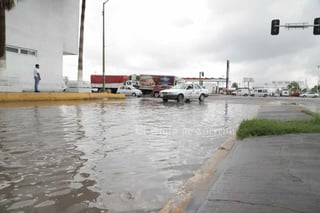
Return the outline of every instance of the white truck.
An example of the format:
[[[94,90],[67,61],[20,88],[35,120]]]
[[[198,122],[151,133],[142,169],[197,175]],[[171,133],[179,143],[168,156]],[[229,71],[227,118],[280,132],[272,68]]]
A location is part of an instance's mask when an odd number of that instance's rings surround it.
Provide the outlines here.
[[[251,96],[264,97],[270,96],[270,94],[268,90],[269,89],[261,88],[257,88],[256,90],[255,88],[251,94]]]
[[[138,85],[139,82],[135,80],[135,76],[133,75],[105,75],[104,77],[105,79],[104,80],[105,90],[108,91],[108,90],[112,92],[112,93],[116,93],[118,88],[123,85],[130,86],[138,87],[139,83]],[[91,75],[91,85],[92,89],[97,90],[95,91],[101,92],[103,89],[103,76],[101,75]]]
[[[237,90],[231,93],[233,96],[246,96],[250,95],[250,90],[246,88],[238,88]]]

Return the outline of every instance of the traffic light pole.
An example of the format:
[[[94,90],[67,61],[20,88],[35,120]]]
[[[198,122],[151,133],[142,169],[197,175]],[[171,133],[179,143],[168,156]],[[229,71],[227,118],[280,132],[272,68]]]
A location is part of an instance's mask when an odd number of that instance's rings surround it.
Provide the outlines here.
[[[304,29],[309,27],[313,27],[316,25],[311,25],[307,23],[288,23],[284,25],[280,25],[279,27],[284,27],[288,29],[295,28],[300,28]]]
[[[315,18],[314,20],[314,24],[302,23],[288,23],[284,25],[280,25],[280,21],[281,20],[277,19],[272,20],[271,25],[271,35],[278,35],[279,33],[279,28],[282,27],[289,29],[304,29],[309,27],[313,27],[313,34],[316,35],[320,35],[320,18]]]

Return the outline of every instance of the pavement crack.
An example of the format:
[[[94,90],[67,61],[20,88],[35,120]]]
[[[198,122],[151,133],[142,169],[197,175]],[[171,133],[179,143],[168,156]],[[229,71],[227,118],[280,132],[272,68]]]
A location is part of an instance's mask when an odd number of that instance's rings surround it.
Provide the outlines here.
[[[251,202],[244,201],[238,200],[219,199],[208,199],[208,201],[213,202],[232,202],[236,203],[245,204],[256,206],[263,206],[277,208],[285,210],[288,210],[292,212],[300,213],[304,213],[304,212],[289,208],[285,207],[272,204],[261,203]]]
[[[303,183],[304,181],[299,177],[291,173],[290,169],[288,169],[288,174],[290,178],[290,179],[292,182],[296,182]]]

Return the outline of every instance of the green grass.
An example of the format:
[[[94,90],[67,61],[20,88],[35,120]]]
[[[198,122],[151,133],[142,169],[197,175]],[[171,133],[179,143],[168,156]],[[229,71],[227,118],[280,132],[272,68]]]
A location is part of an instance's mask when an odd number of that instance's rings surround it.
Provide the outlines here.
[[[249,137],[256,136],[275,135],[279,135],[293,133],[320,133],[320,114],[305,110],[303,112],[313,117],[312,119],[305,121],[281,121],[265,119],[260,119],[246,120],[241,123],[237,132],[237,139],[243,139]]]

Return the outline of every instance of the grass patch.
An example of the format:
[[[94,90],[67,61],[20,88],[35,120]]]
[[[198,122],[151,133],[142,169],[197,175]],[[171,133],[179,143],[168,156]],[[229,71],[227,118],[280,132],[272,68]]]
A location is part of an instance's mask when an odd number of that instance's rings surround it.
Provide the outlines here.
[[[241,123],[237,132],[237,139],[243,139],[249,137],[256,136],[275,135],[279,135],[293,133],[320,133],[320,114],[305,110],[303,112],[313,117],[312,119],[305,121],[281,121],[266,119],[260,119],[246,120]]]

